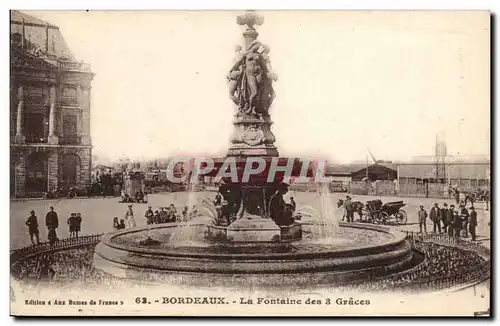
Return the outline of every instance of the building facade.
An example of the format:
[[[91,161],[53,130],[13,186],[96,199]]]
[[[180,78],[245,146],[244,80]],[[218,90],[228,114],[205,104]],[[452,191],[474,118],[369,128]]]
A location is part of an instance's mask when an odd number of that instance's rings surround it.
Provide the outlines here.
[[[36,18],[17,11],[11,11],[11,45],[10,97],[11,197],[39,197],[45,192],[74,187],[83,191],[87,189],[91,180],[92,147],[90,135],[90,127],[91,83],[94,76],[88,64],[76,61],[66,44],[58,27]]]

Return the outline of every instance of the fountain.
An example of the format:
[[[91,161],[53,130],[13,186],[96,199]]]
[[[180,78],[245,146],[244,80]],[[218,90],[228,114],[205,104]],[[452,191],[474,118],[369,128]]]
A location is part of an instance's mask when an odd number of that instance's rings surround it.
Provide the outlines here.
[[[104,236],[95,249],[94,264],[97,269],[117,277],[160,280],[168,280],[195,285],[224,284],[235,283],[254,286],[259,285],[314,284],[351,281],[398,272],[410,267],[414,262],[413,253],[403,234],[391,232],[387,228],[373,225],[339,222],[333,210],[335,206],[326,183],[319,186],[320,208],[304,207],[296,209],[285,203],[282,197],[288,192],[288,177],[315,177],[315,168],[308,160],[280,158],[271,129],[272,122],[269,111],[275,96],[272,85],[276,79],[269,57],[269,47],[259,41],[254,26],[263,24],[263,18],[252,11],[237,18],[238,24],[247,26],[243,34],[245,48],[239,50],[228,75],[229,95],[237,107],[228,153],[224,159],[214,161],[206,176],[220,177],[219,192],[224,203],[222,211],[210,198],[202,198],[202,204],[198,211],[198,216],[188,221],[121,230]],[[197,180],[199,172],[209,166],[200,163],[191,179]],[[189,193],[190,208],[196,197]],[[188,190],[194,190],[192,183]]]

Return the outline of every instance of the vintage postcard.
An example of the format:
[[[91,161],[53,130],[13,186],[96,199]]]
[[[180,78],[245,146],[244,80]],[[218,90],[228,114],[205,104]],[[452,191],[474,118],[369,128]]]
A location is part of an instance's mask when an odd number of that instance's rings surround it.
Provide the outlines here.
[[[491,267],[490,44],[490,12],[480,11],[47,11],[10,10],[10,282],[11,314],[15,316],[489,316]]]

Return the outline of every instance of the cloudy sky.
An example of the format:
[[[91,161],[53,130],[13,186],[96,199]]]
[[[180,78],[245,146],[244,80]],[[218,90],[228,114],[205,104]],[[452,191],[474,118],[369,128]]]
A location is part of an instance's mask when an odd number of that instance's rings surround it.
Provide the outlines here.
[[[368,146],[378,159],[404,159],[419,155],[432,155],[436,131],[446,133],[449,154],[489,154],[490,131],[489,74],[489,14],[478,12],[391,12],[270,12],[262,12],[266,22],[258,28],[261,41],[270,46],[272,63],[279,79],[275,86],[277,96],[272,108],[273,129],[281,155],[301,155],[325,157],[338,162],[364,160]],[[96,75],[92,87],[91,133],[95,154],[113,159],[125,155],[132,158],[148,158],[178,154],[224,154],[227,149],[234,109],[228,97],[225,77],[233,59],[235,45],[240,44],[243,28],[235,23],[238,12],[154,12],[83,12],[26,12],[59,26],[76,59],[90,63]]]

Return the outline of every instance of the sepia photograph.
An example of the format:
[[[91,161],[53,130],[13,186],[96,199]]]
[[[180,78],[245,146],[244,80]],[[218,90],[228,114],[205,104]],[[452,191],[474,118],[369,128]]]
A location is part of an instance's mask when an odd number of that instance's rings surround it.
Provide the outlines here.
[[[490,317],[492,264],[491,245],[491,44],[491,12],[484,10],[413,11],[185,10],[10,10],[10,205],[9,228],[10,258],[10,315],[17,316],[397,316]]]

